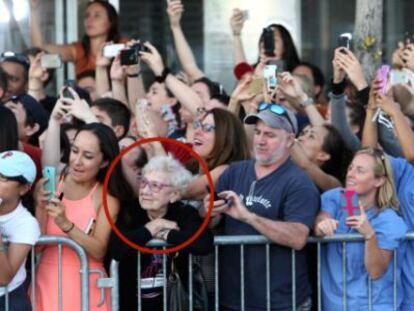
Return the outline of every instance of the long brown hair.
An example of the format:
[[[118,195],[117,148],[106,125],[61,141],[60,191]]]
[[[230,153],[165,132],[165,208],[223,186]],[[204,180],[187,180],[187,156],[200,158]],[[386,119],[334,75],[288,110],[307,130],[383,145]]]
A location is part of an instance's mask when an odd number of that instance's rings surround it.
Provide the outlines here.
[[[250,158],[250,154],[247,141],[247,137],[243,126],[240,120],[233,114],[226,110],[218,108],[214,108],[206,112],[204,119],[208,114],[212,114],[215,124],[215,142],[211,152],[206,159],[209,169],[212,169],[224,164],[229,164],[235,161],[245,160]]]

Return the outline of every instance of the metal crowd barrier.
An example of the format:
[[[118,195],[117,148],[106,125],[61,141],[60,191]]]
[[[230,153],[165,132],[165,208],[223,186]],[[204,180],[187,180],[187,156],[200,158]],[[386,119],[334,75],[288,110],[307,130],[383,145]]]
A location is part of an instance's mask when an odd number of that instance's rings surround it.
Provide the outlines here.
[[[79,307],[81,311],[86,311],[90,310],[89,299],[89,273],[101,273],[101,271],[93,270],[89,270],[88,263],[88,258],[84,249],[70,238],[59,236],[41,236],[35,246],[32,248],[30,262],[31,260],[31,284],[35,284],[36,280],[35,268],[36,266],[36,258],[35,247],[41,245],[57,244],[58,252],[58,287],[59,311],[62,311],[62,247],[66,246],[72,249],[78,256],[80,264],[80,282],[81,304]],[[112,311],[118,311],[119,309],[118,263],[112,260],[110,268],[110,273],[111,277],[106,278],[102,277],[98,279],[97,286],[102,289],[101,304],[105,298],[104,288],[111,288],[111,297]],[[6,285],[5,304],[5,310],[8,311],[10,310],[7,286]],[[31,286],[31,293],[32,297],[36,297],[36,286]],[[35,299],[32,299],[32,307],[33,311],[36,311]],[[4,243],[8,243],[6,239]],[[74,311],[76,308],[74,305]]]
[[[244,260],[244,249],[245,245],[264,245],[266,252],[266,276],[265,280],[266,284],[266,306],[267,310],[271,310],[270,284],[270,246],[274,243],[263,236],[216,236],[214,240],[214,263],[215,289],[214,310],[218,311],[220,309],[219,300],[219,285],[218,287],[219,271],[218,263],[219,257],[219,248],[225,246],[234,245],[240,245],[240,311],[246,310],[245,303]],[[306,243],[317,243],[317,311],[322,310],[321,299],[321,244],[326,243],[341,242],[343,247],[342,262],[343,294],[342,299],[343,311],[347,311],[347,296],[346,281],[347,277],[346,266],[346,247],[347,243],[351,243],[364,241],[363,235],[358,234],[338,234],[333,236],[320,238],[316,237],[309,237]],[[393,281],[394,305],[392,310],[397,310],[397,278],[397,251],[394,251],[393,262],[394,262]],[[165,285],[167,278],[166,274],[167,260],[167,256],[163,254],[163,276],[164,280],[163,295],[163,311],[167,310],[167,289]],[[188,282],[189,286],[189,295],[190,311],[193,310],[192,262],[193,258],[191,254],[189,256],[189,278]],[[141,311],[141,274],[140,276],[141,267],[140,258],[141,254],[139,252],[137,265],[138,275],[138,283],[137,287],[138,297],[138,311]],[[297,307],[296,300],[296,280],[295,269],[292,268],[292,310],[296,311]],[[372,280],[369,278],[368,287],[368,310],[372,310],[372,297],[371,286]],[[152,240],[147,246],[160,248],[168,246],[161,241]],[[296,251],[291,249],[291,266],[296,267]],[[414,232],[410,232],[405,235],[404,240],[414,240]]]
[[[218,262],[219,258],[219,248],[231,245],[240,247],[240,310],[245,311],[244,256],[244,247],[247,245],[264,245],[266,252],[266,275],[265,279],[266,285],[266,302],[267,310],[271,310],[270,289],[270,247],[273,243],[263,236],[216,236],[214,240],[214,262],[215,290],[214,309],[219,311],[219,284],[218,286],[219,272]],[[81,296],[81,302],[80,311],[89,311],[89,274],[96,272],[88,270],[88,262],[86,253],[82,247],[72,240],[68,238],[59,236],[42,236],[36,245],[57,244],[58,250],[58,271],[59,275],[58,294],[61,303],[62,292],[61,281],[62,267],[61,263],[62,245],[68,246],[77,253],[80,261],[80,270],[81,282],[80,286]],[[343,289],[343,310],[347,311],[346,270],[346,244],[356,242],[363,241],[363,237],[358,234],[340,234],[330,237],[319,238],[313,237],[308,237],[307,243],[317,243],[317,287],[318,311],[322,310],[321,301],[321,244],[326,243],[341,242],[343,248],[342,263]],[[112,311],[119,311],[119,290],[118,263],[113,260],[110,267],[110,277],[98,279],[97,286],[103,290],[106,288],[111,288],[111,305]],[[167,256],[163,254],[163,309],[167,311],[167,277],[166,273],[167,269]],[[141,255],[138,251],[137,269],[138,273],[137,279],[138,307],[138,311],[142,310],[141,287]],[[193,257],[190,253],[189,258],[189,278],[188,282],[189,286],[189,297],[190,311],[193,311],[193,289],[192,268]],[[397,252],[394,252],[393,259],[394,263],[393,279],[394,306],[393,310],[397,310],[397,288],[396,284],[397,256]],[[295,269],[292,269],[292,310],[296,310],[296,280]],[[31,278],[33,284],[35,281],[35,255],[34,248],[32,248],[31,265],[32,265]],[[164,248],[168,246],[164,242],[157,240],[153,240],[146,246],[151,247]],[[369,310],[372,310],[371,283],[370,279],[367,290],[369,299]],[[291,262],[293,268],[296,265],[295,256],[296,251],[292,249],[291,254]],[[414,240],[414,232],[410,232],[405,235],[404,240]],[[5,303],[5,310],[9,311],[7,286],[6,288]],[[35,286],[32,286],[32,297],[36,296]],[[33,310],[36,311],[36,306],[32,304]],[[61,304],[58,309],[61,311]]]

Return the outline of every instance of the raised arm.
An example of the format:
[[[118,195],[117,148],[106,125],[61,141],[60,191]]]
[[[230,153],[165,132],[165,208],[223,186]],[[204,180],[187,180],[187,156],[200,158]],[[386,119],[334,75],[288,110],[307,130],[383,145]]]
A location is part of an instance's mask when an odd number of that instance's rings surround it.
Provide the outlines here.
[[[57,53],[61,55],[63,61],[67,62],[70,61],[74,62],[76,53],[75,48],[73,44],[50,44],[45,42],[40,26],[41,17],[40,4],[40,0],[30,0],[31,13],[30,14],[30,29],[32,45],[39,47],[46,51],[50,53]]]
[[[150,52],[140,52],[141,58],[145,63],[147,63],[155,75],[156,76],[160,77],[164,74],[166,74],[164,82],[166,86],[182,105],[186,108],[191,112],[193,116],[196,116],[198,109],[204,107],[201,99],[193,89],[181,81],[173,75],[165,72],[165,67],[163,63],[162,59],[159,53],[154,46],[148,43],[144,43],[150,50]]]
[[[246,18],[245,14],[241,9],[235,8],[232,13],[230,20],[230,24],[232,32],[233,38],[233,50],[235,66],[236,65],[243,62],[247,62],[247,58],[246,58],[241,37],[242,29]]]
[[[395,103],[392,99],[383,95],[379,94],[377,98],[378,107],[382,109],[385,113],[389,115],[394,122],[395,129],[396,133],[401,145],[404,156],[409,162],[414,163],[414,133],[406,121],[405,116],[402,112],[400,108],[399,104]]]
[[[305,171],[321,191],[324,192],[332,188],[341,187],[341,183],[338,179],[333,176],[326,173],[319,167],[314,163],[308,159],[303,150],[303,149],[299,143],[295,142],[292,146],[290,150],[290,154],[295,163]]]
[[[191,49],[186,39],[181,26],[180,22],[184,8],[183,4],[179,1],[175,1],[167,0],[167,11],[169,18],[170,22],[170,26],[172,33],[179,60],[184,71],[189,77],[191,81],[196,80],[205,76],[204,72],[197,66],[195,58]]]

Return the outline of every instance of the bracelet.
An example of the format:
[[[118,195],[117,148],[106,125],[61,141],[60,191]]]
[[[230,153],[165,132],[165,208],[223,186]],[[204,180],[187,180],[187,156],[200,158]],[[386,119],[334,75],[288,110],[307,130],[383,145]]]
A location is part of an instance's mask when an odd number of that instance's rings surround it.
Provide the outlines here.
[[[365,241],[367,241],[371,239],[375,236],[375,231],[373,231],[369,236],[365,237]]]
[[[300,106],[304,108],[307,106],[314,104],[314,101],[312,97],[307,97],[304,101],[300,103]]]
[[[67,229],[66,230],[62,229],[61,228],[62,232],[67,233],[69,233],[72,229],[73,231],[73,229],[75,226],[76,225],[72,222],[71,226]]]
[[[141,75],[141,71],[138,72],[134,74],[127,74],[127,77],[132,78],[136,78],[140,76]]]
[[[159,76],[155,76],[155,81],[159,83],[164,83],[164,82],[169,74],[171,73],[171,70],[167,67],[166,66],[163,70],[161,75]]]

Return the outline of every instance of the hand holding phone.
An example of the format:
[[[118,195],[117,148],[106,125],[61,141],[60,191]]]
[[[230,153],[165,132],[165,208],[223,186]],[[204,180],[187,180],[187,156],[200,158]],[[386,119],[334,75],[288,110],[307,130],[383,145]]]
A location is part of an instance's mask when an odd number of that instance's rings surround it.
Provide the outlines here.
[[[338,42],[338,48],[341,47],[343,47],[347,49],[350,49],[351,47],[352,34],[350,33],[343,33],[339,35],[337,40]],[[340,52],[344,53],[346,52],[342,51]]]
[[[276,74],[277,69],[277,65],[271,64],[273,65],[266,65],[263,72],[263,75],[267,85],[267,89],[269,93],[271,91],[277,86],[278,82]]]
[[[390,70],[390,66],[388,65],[383,65],[377,70],[376,79],[382,81],[381,85],[381,89],[378,91],[383,95],[385,95],[388,82],[388,75]]]
[[[219,197],[217,192],[215,190],[214,193],[214,201],[223,200],[223,199]],[[211,193],[210,190],[210,189],[209,185],[206,185],[206,189],[209,194]]]

